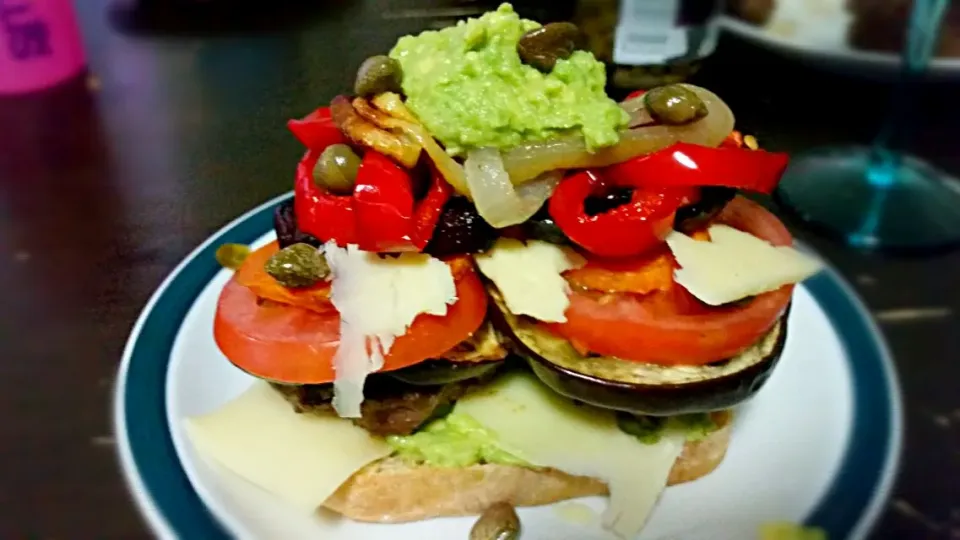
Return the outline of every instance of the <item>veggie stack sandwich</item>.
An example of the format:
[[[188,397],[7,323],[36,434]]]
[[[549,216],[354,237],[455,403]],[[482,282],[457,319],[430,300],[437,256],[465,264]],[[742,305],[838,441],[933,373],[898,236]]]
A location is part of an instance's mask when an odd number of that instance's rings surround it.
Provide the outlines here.
[[[506,3],[495,11],[445,29],[400,38],[388,55],[371,57],[360,66],[354,91],[287,125],[307,149],[296,170],[294,197],[275,211],[276,240],[248,254],[221,293],[213,329],[217,344],[228,361],[262,381],[217,411],[187,421],[190,437],[201,452],[252,482],[311,512],[322,505],[354,520],[397,522],[482,513],[495,502],[527,507],[588,495],[609,495],[604,525],[625,539],[638,533],[665,486],[696,480],[720,465],[730,440],[733,407],[756,395],[778,362],[787,332],[787,313],[794,285],[820,269],[816,261],[791,248],[792,238],[779,219],[740,193],[769,194],[787,165],[787,156],[757,149],[754,140],[735,131],[733,113],[719,97],[704,88],[683,84],[659,87],[617,103],[605,95],[605,67],[582,48],[576,25],[523,20]]]

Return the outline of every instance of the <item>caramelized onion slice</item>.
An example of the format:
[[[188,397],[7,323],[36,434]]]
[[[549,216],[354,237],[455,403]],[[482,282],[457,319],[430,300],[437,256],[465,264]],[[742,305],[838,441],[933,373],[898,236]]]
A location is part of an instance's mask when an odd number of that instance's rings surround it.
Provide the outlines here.
[[[383,93],[373,98],[373,105],[389,117],[385,128],[401,132],[408,138],[415,142],[426,151],[434,165],[447,182],[460,194],[469,197],[470,195],[463,167],[444,151],[436,141],[416,119],[396,93]]]
[[[469,189],[479,214],[494,228],[502,228],[525,222],[536,213],[550,196],[562,177],[562,171],[551,171],[519,187],[515,187],[503,166],[499,151],[494,148],[473,149],[468,153],[464,168]]]
[[[652,125],[622,131],[620,140],[616,145],[600,149],[593,153],[587,151],[583,138],[579,136],[564,137],[549,141],[521,145],[503,152],[504,167],[514,184],[522,184],[549,170],[600,167],[622,162],[637,156],[651,153],[679,142],[684,142],[714,147],[718,146],[734,128],[734,117],[732,111],[718,96],[706,89],[691,85],[684,85],[698,95],[708,108],[708,115],[693,123],[678,126],[664,125]]]

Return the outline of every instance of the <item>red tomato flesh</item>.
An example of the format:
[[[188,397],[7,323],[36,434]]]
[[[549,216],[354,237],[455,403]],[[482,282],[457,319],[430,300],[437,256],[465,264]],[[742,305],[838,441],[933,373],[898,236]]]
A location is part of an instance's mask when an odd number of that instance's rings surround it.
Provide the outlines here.
[[[732,357],[754,344],[772,327],[790,302],[794,286],[790,285],[757,296],[744,304],[715,308],[700,303],[679,286],[647,295],[623,294],[600,295],[587,291],[575,291],[571,293],[566,323],[544,325],[550,330],[593,352],[635,361],[667,365],[700,365]],[[750,233],[775,245],[791,245],[792,237],[780,220],[757,203],[738,197],[728,204],[716,221]]]
[[[221,292],[214,322],[214,337],[221,351],[235,365],[253,375],[280,382],[307,384],[329,383],[335,376],[332,360],[339,345],[340,320],[338,312],[320,313],[299,307],[260,301],[253,291],[231,279]],[[381,371],[391,371],[440,356],[470,336],[484,322],[487,306],[487,295],[474,270],[460,272],[455,277],[458,302],[448,307],[447,315],[440,316],[422,314],[415,318],[406,334],[397,338],[385,360],[385,364]]]

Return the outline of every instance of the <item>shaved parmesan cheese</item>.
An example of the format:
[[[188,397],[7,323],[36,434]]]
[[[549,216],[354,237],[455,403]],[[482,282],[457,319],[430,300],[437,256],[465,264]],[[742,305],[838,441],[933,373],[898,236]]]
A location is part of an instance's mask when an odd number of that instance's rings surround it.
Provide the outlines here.
[[[680,267],[674,274],[675,281],[701,301],[716,306],[777,289],[785,285],[797,283],[817,273],[822,267],[819,261],[791,247],[773,245],[752,235],[725,225],[713,225],[708,230],[711,240],[707,242],[695,240],[675,230],[667,237],[666,241]]]
[[[393,451],[384,441],[373,437],[363,429],[332,415],[297,414],[283,398],[266,383],[258,382],[243,394],[211,413],[186,419],[184,424],[187,435],[199,453],[248,481],[278,496],[308,513],[312,513],[354,473],[369,463],[389,455]]]
[[[525,243],[517,239],[500,238],[490,250],[483,254],[476,255],[475,259],[481,272],[494,282],[502,295],[508,309],[516,315],[526,315],[546,322],[566,322],[565,312],[569,304],[568,294],[571,288],[561,274],[565,271],[582,267],[586,260],[571,249],[538,240],[529,240]]]
[[[352,245],[341,249],[332,240],[324,246],[327,261],[332,273],[331,301],[341,316],[340,344],[333,360],[335,373],[333,406],[339,415],[346,418],[360,418],[365,377],[383,367],[384,357],[390,350],[396,338],[406,333],[411,323],[419,314],[445,315],[448,309],[457,299],[454,279],[450,269],[445,263],[426,254],[404,253],[398,256],[381,256],[375,253],[365,252]]]
[[[669,474],[685,443],[685,434],[668,430],[656,444],[644,444],[620,430],[612,412],[585,406],[580,406],[548,389],[528,373],[517,372],[504,376],[482,391],[467,395],[456,404],[455,412],[468,414],[497,436],[498,446],[534,465],[554,468],[570,474],[597,478],[607,483],[610,491],[609,503],[602,517],[604,526],[623,538],[634,538],[643,527],[666,485]]]

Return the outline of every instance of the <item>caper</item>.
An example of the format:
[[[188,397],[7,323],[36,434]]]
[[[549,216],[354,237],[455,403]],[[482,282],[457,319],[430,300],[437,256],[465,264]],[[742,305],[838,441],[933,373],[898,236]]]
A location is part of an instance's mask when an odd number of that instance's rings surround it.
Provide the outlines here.
[[[673,84],[654,88],[645,94],[645,104],[653,118],[665,124],[678,125],[689,123],[707,116],[708,110],[706,106],[696,93],[680,84]]]
[[[500,502],[492,505],[481,515],[470,531],[469,540],[515,540],[519,538],[520,530],[520,521],[512,505],[505,502]]]
[[[215,257],[218,263],[223,267],[228,269],[235,270],[239,268],[250,253],[250,248],[242,244],[227,243],[218,247],[215,253]]]
[[[569,58],[575,50],[582,48],[583,44],[583,37],[579,29],[575,24],[567,22],[555,22],[526,32],[520,39],[517,45],[517,52],[522,62],[546,73],[553,70],[557,60]]]
[[[313,178],[315,183],[333,193],[342,194],[348,194],[352,192],[356,181],[357,174],[361,161],[354,151],[348,146],[344,144],[334,144],[325,148],[315,165],[313,171]]]
[[[265,271],[282,285],[291,288],[309,287],[329,275],[330,269],[322,253],[316,248],[304,243],[298,243],[289,246],[275,253],[265,264]]]
[[[398,61],[385,55],[378,55],[366,59],[360,66],[358,70],[354,88],[355,94],[362,97],[369,97],[386,92],[401,93],[402,69]]]

